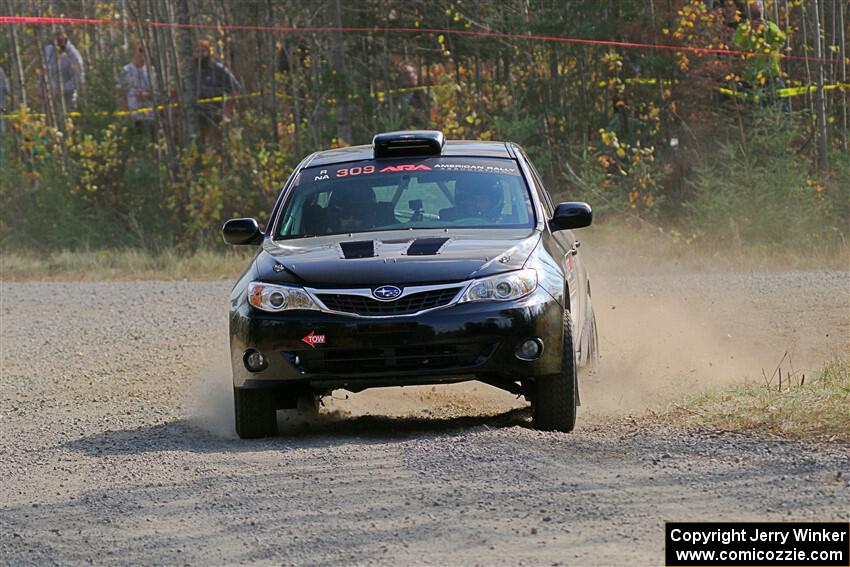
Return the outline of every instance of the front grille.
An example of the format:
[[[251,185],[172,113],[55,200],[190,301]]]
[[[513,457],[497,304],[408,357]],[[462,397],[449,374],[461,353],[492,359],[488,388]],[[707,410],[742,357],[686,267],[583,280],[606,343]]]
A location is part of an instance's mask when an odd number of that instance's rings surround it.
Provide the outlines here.
[[[292,353],[283,353],[285,358],[302,373],[315,374],[343,375],[425,370],[468,369],[484,364],[494,352],[497,345],[465,344],[448,344],[444,345],[423,345],[388,348],[329,349]]]
[[[365,296],[341,294],[316,294],[329,310],[365,316],[382,316],[405,315],[449,304],[462,288],[458,287],[454,287],[414,293],[393,301],[380,301]]]

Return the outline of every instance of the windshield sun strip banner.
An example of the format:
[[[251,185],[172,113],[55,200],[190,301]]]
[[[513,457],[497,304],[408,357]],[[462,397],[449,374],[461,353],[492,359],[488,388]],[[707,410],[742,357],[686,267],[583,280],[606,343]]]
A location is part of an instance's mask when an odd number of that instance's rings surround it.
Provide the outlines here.
[[[398,158],[390,160],[368,160],[305,168],[300,175],[299,184],[321,182],[380,175],[403,173],[448,172],[476,173],[515,176],[522,176],[514,160],[505,158],[475,158],[434,157],[430,158]]]

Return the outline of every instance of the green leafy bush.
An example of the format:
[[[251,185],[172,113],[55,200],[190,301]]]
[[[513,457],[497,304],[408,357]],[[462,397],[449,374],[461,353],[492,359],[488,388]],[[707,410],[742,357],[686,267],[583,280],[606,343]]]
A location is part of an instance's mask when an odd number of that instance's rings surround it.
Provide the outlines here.
[[[719,246],[785,247],[798,251],[813,246],[832,246],[845,241],[847,228],[848,175],[837,162],[834,177],[818,178],[809,171],[810,163],[798,155],[796,130],[785,123],[786,118],[770,109],[757,112],[743,138],[721,144],[716,154],[710,156],[698,167],[691,181],[695,194],[685,205],[687,224],[681,228],[689,233],[696,231]]]

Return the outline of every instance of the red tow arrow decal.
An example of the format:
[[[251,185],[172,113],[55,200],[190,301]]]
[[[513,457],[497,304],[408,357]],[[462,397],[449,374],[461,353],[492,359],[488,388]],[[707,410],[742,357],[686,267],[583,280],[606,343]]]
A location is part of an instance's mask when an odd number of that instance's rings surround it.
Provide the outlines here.
[[[314,331],[310,331],[308,335],[302,338],[301,340],[311,346],[311,348],[315,348],[315,345],[320,344],[325,344],[325,334],[316,335]]]

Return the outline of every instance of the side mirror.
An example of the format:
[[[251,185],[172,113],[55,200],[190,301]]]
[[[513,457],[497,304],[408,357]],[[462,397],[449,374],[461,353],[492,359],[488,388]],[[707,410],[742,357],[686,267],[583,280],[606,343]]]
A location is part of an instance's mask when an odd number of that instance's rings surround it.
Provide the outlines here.
[[[225,223],[222,229],[223,240],[228,244],[235,245],[253,245],[260,244],[263,239],[263,235],[256,220],[252,218],[239,218],[229,220]]]
[[[592,222],[592,209],[587,203],[581,202],[568,202],[557,205],[553,217],[549,222],[550,230],[553,232],[570,229],[575,229],[590,226]]]

